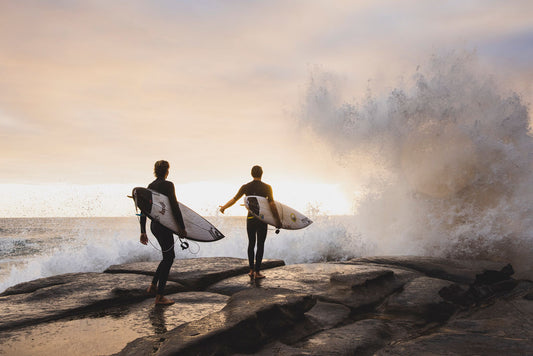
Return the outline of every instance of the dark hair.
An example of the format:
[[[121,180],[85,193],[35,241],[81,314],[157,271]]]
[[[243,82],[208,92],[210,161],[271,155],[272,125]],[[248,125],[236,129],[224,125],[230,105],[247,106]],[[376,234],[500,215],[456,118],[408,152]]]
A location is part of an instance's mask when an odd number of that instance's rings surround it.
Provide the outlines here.
[[[252,167],[251,173],[252,177],[257,178],[261,178],[263,173],[261,166],[256,165]]]
[[[166,176],[169,170],[169,163],[165,160],[160,160],[154,163],[154,175],[158,178],[166,178]]]

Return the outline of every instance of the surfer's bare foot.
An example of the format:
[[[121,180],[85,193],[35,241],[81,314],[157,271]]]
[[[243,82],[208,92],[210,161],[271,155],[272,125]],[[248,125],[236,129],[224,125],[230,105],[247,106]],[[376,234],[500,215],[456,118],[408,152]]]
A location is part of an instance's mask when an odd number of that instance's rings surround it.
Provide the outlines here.
[[[254,272],[252,268],[248,274],[250,278],[253,278],[254,276]]]
[[[146,292],[149,294],[155,294],[157,289],[156,285],[152,284],[151,283],[150,287],[147,288]]]
[[[169,299],[164,296],[160,295],[156,295],[155,302],[156,305],[171,305],[175,303],[173,300]]]
[[[254,279],[261,279],[266,277],[259,272],[255,272],[254,275]]]

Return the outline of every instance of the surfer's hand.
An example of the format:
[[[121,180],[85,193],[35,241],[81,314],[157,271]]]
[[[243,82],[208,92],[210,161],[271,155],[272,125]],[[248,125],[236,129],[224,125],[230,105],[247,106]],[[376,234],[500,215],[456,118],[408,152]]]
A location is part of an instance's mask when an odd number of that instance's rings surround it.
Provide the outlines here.
[[[147,245],[148,241],[148,238],[146,233],[141,233],[140,237],[140,241],[142,244]]]
[[[219,206],[220,210],[221,213],[224,214],[225,208],[223,206]]]

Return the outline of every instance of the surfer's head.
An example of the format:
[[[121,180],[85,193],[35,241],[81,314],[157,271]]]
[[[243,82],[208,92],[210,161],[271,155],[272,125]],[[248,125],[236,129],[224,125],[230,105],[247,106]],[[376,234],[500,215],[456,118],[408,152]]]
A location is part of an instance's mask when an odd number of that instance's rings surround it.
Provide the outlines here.
[[[160,160],[156,162],[155,161],[154,170],[154,174],[157,178],[161,178],[165,179],[167,177],[169,169],[169,165],[168,161],[164,160]]]
[[[251,170],[251,174],[253,178],[261,178],[263,173],[261,166],[256,165],[254,166],[253,166]]]

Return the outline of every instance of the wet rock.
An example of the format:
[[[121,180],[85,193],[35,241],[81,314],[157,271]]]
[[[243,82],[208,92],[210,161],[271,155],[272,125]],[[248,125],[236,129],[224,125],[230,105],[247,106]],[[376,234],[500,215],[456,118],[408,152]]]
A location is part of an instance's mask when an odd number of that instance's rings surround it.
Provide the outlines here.
[[[334,303],[330,303],[318,301],[314,307],[306,313],[306,316],[312,320],[317,325],[323,330],[331,328],[340,324],[344,321],[347,320],[350,314],[350,309],[346,306]]]
[[[125,304],[108,308],[103,308],[92,312],[30,326],[21,327],[0,333],[0,354],[11,355],[51,355],[55,354],[76,355],[107,355],[121,351],[129,341],[138,339],[136,349],[144,351],[137,354],[145,355],[150,354],[154,345],[163,337],[165,333],[181,325],[204,317],[223,308],[230,297],[204,292],[182,292],[168,296],[177,302],[169,307],[155,306],[153,298],[136,303]]]
[[[406,356],[427,354],[430,349],[432,351],[428,354],[438,355],[455,355],[459,356],[466,355],[500,355],[504,354],[511,355],[529,355],[533,346],[528,340],[513,340],[487,335],[471,333],[436,333],[430,335],[421,337],[409,342],[399,344],[394,347],[385,349],[376,353],[376,355],[393,355],[397,356],[404,355]]]
[[[385,321],[368,319],[337,327],[314,333],[303,338],[303,341],[295,342],[287,342],[283,339],[266,345],[260,350],[254,354],[259,356],[276,355],[290,356],[313,355],[319,356],[324,355],[370,355],[387,344],[391,337],[391,333]]]
[[[331,264],[318,263],[316,264],[304,264],[292,265],[275,268],[262,272],[267,277],[253,282],[248,276],[241,276],[227,279],[210,286],[207,290],[212,292],[231,295],[243,290],[259,287],[266,289],[286,289],[301,293],[316,294],[328,287],[331,274],[340,271],[344,267]]]
[[[433,331],[422,336],[414,337],[409,340],[402,340],[377,352],[377,355],[411,355],[431,353],[435,354],[458,355],[529,355],[533,349],[533,322],[533,302],[524,298],[524,294],[530,293],[532,287],[531,283],[524,283],[517,292],[504,299],[496,299],[477,307],[460,311],[445,324]]]
[[[507,265],[498,271],[493,271],[489,270],[477,275],[475,281],[467,287],[455,284],[442,289],[439,293],[444,299],[460,306],[465,307],[481,303],[484,299],[492,298],[498,295],[502,295],[512,290],[520,283],[509,276],[515,273],[511,265]]]
[[[498,337],[510,339],[523,340],[527,339],[533,345],[532,331],[533,323],[533,302],[526,300],[518,294],[509,298],[499,300],[495,300],[486,305],[461,312],[440,330],[444,332],[463,332],[489,335],[494,337]]]
[[[180,283],[185,286],[190,290],[202,290],[208,286],[224,279],[235,276],[248,274],[249,270],[248,261],[244,259],[225,257],[208,257],[204,258],[180,259],[175,260],[173,265],[169,274],[169,280]],[[138,262],[129,264],[115,265],[111,266],[104,272],[109,273],[133,273],[150,275],[154,274],[159,262]],[[262,264],[262,269],[267,269],[285,265],[284,261],[280,260],[264,260]]]
[[[18,284],[14,286],[7,288],[4,292],[0,294],[0,297],[9,295],[29,293],[33,292],[39,289],[67,283],[77,276],[79,273],[68,273],[70,274],[65,274],[43,278],[39,279]]]
[[[502,263],[470,261],[452,261],[427,257],[410,257],[404,256],[358,259],[342,262],[303,264],[284,266],[282,261],[274,260],[267,263],[266,278],[255,281],[247,276],[247,260],[231,258],[203,258],[175,261],[167,291],[174,291],[177,304],[164,308],[155,308],[145,291],[159,262],[111,266],[107,273],[82,273],[51,277],[14,286],[0,296],[0,353],[20,353],[6,348],[20,340],[32,340],[32,345],[44,345],[42,341],[54,328],[68,339],[90,344],[102,339],[100,331],[108,336],[108,343],[115,342],[113,351],[123,355],[138,354],[168,355],[173,354],[196,354],[323,355],[368,354],[389,355],[440,354],[444,349],[447,354],[497,354],[506,351],[517,354],[525,354],[532,349],[533,283],[526,280],[514,280],[512,267]],[[96,347],[78,350],[68,345],[46,353],[51,354],[67,350],[70,355],[106,354]],[[118,324],[129,326],[147,325],[146,333],[113,335]],[[85,328],[83,336],[76,337],[72,330]],[[26,354],[42,354],[37,348]]]
[[[390,338],[390,332],[385,322],[378,320],[369,319],[356,322],[352,324],[321,332],[300,343],[291,346],[305,352],[309,355],[363,355],[367,354],[370,355],[387,344]]]
[[[490,285],[497,284],[503,281],[509,280],[514,273],[513,267],[509,263],[499,270],[486,270],[479,274],[477,274],[475,279],[474,284],[481,284]]]
[[[16,327],[75,315],[99,308],[104,308],[125,303],[131,303],[140,301],[150,297],[145,291],[150,282],[145,276],[130,274],[116,275],[97,273],[77,273],[45,278],[30,282],[21,284],[8,289],[0,299],[0,330],[5,330]],[[169,282],[166,287],[169,293],[181,291],[185,291],[185,287],[176,282]]]
[[[331,263],[316,263],[312,264],[302,264],[285,266],[271,269],[263,273],[268,277],[251,284],[249,279],[243,276],[230,278],[210,286],[207,290],[212,292],[231,295],[239,291],[259,286],[264,289],[281,288],[317,296],[320,300],[344,304],[352,308],[357,308],[377,303],[400,287],[408,280],[415,277],[417,273],[397,269],[393,269],[376,266],[355,265]]]
[[[226,306],[218,312],[212,313],[206,317],[181,326],[167,333],[156,354],[163,355],[229,354],[236,352],[253,352],[263,345],[271,337],[280,335],[297,322],[303,318],[303,314],[315,304],[316,300],[308,295],[295,293],[284,290],[268,290],[256,288],[238,293],[232,296]],[[127,346],[120,354],[125,355],[135,354],[141,350],[136,349],[140,343],[138,341]],[[146,344],[142,344],[145,351]]]
[[[415,273],[398,269],[394,270],[386,269],[378,269],[370,266],[365,269],[354,272],[345,271],[343,274],[332,274],[329,288],[324,293],[320,294],[321,299],[346,305],[354,310],[361,309],[367,309],[377,305],[383,301],[390,295],[402,288],[404,284],[418,275]]]
[[[311,353],[307,351],[294,347],[288,345],[278,341],[276,341],[267,345],[263,348],[252,355],[257,356],[300,356],[311,355]],[[232,356],[244,356],[248,354],[244,354],[237,353]]]
[[[427,276],[451,281],[462,284],[471,284],[475,282],[477,275],[487,271],[500,271],[508,265],[500,262],[485,261],[455,260],[442,258],[421,256],[380,256],[374,257],[357,258],[350,260],[344,263],[369,264],[369,263],[388,266],[395,266],[413,270],[423,273]]]
[[[434,321],[443,321],[449,318],[456,309],[455,305],[448,303],[439,295],[439,291],[450,286],[452,282],[445,280],[427,277],[418,277],[406,283],[401,291],[396,294],[391,296],[386,302],[384,306],[387,313],[396,313],[404,315],[408,315],[414,318],[421,317],[427,323]]]
[[[318,301],[309,311],[304,314],[304,318],[300,321],[294,324],[294,325],[289,332],[279,336],[279,340],[281,343],[290,345],[298,342],[321,331],[329,329],[342,324],[345,322],[351,322],[350,317],[351,309],[341,304],[329,303]]]

